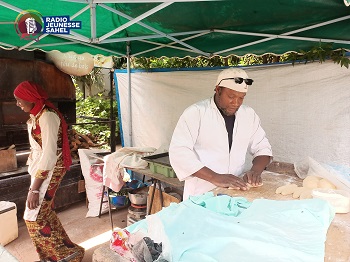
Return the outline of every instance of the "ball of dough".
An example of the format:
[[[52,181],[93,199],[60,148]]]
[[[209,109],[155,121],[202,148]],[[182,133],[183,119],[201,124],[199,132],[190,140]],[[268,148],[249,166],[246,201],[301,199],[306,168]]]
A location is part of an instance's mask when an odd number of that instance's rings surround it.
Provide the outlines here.
[[[291,194],[294,192],[295,188],[299,187],[295,184],[287,184],[289,185],[285,185],[280,187],[276,189],[275,193],[278,194],[286,195]]]
[[[318,183],[321,178],[314,176],[307,176],[303,181],[303,187],[310,188],[310,189],[314,189],[318,187]]]
[[[305,199],[311,199],[312,197],[312,189],[308,188],[305,188],[305,190],[301,192],[300,197],[299,196],[300,200]]]
[[[298,187],[294,190],[293,194],[293,198],[299,198],[301,194],[306,188],[304,187]]]
[[[331,189],[336,189],[336,186],[333,184],[328,180],[323,178],[324,179],[320,179],[318,182],[318,188]]]

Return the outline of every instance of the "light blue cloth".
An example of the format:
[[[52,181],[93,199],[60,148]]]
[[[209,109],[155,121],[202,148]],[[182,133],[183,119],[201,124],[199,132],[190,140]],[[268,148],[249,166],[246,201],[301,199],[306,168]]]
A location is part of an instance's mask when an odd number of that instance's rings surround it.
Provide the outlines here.
[[[165,259],[177,262],[183,261],[190,262],[200,261],[205,262],[217,261],[222,262],[290,262],[323,262],[324,258],[326,235],[329,226],[334,216],[334,211],[327,201],[318,199],[279,201],[262,199],[258,199],[250,202],[243,198],[231,197],[224,195],[215,197],[211,192],[203,195],[191,198],[178,204],[174,203],[155,214],[147,217],[148,218],[125,228],[132,233],[141,229],[151,232],[159,231],[162,240]]]

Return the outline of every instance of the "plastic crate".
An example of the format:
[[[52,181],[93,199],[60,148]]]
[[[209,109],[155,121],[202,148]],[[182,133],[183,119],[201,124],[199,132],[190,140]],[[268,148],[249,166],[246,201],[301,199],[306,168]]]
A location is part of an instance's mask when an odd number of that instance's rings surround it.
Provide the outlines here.
[[[171,167],[164,165],[152,162],[149,162],[149,166],[151,171],[155,173],[161,174],[167,177],[174,178],[176,177],[176,175],[174,171]]]
[[[177,176],[176,175],[170,164],[169,155],[170,154],[167,152],[163,153],[147,156],[141,158],[149,163],[150,170],[154,173],[160,174],[169,177],[173,178]]]

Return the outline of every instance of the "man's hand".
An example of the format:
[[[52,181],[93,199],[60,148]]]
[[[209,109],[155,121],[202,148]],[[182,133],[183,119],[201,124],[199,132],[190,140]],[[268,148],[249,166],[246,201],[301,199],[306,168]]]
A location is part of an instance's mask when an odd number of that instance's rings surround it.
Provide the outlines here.
[[[192,175],[199,178],[200,178],[209,182],[213,184],[218,187],[228,188],[235,189],[248,190],[249,188],[247,183],[240,178],[232,174],[219,174],[214,172],[208,168],[204,167]]]
[[[246,181],[244,182],[249,183],[249,185],[253,187],[257,187],[262,185],[262,182],[261,173],[256,171],[251,170],[246,172],[245,172],[243,177],[243,181]]]
[[[219,187],[235,189],[239,190],[247,190],[249,189],[247,183],[240,178],[234,175],[228,174],[218,174],[214,176],[212,181],[211,182],[215,185]]]

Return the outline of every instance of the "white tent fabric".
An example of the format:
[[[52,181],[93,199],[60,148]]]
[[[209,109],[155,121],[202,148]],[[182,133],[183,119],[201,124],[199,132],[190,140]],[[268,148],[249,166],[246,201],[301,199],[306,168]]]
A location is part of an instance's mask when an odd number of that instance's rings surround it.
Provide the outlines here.
[[[257,66],[246,68],[249,76],[254,79],[254,83],[247,93],[244,103],[252,107],[260,117],[262,126],[266,132],[273,149],[274,160],[284,162],[293,163],[309,156],[321,162],[332,163],[349,166],[350,162],[350,71],[330,61],[320,63],[316,62],[304,64],[279,64],[271,66]],[[158,148],[157,152],[164,152],[168,150],[173,130],[179,117],[185,108],[195,102],[213,95],[215,82],[221,69],[191,70],[182,71],[178,70],[155,72],[136,71],[131,73],[131,94],[128,89],[128,77],[126,71],[116,70],[115,75],[118,94],[124,146],[151,147]],[[130,101],[131,96],[131,110],[129,106]]]

